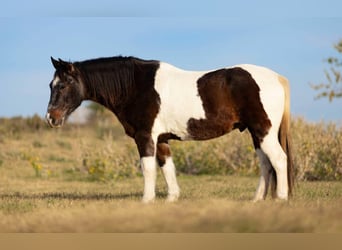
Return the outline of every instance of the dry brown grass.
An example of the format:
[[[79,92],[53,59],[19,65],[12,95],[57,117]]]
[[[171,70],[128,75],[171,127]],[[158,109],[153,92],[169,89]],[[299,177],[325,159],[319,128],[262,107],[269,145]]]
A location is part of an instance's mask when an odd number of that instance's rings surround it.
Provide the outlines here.
[[[17,180],[1,178],[2,186],[0,200],[0,232],[7,232],[342,232],[341,210],[342,198],[342,184],[338,182],[301,183],[295,198],[288,203],[276,202],[269,200],[255,204],[249,201],[253,194],[257,179],[249,177],[215,176],[180,176],[180,182],[183,194],[179,202],[172,204],[165,203],[166,192],[162,180],[158,184],[158,197],[154,204],[144,205],[139,201],[142,194],[142,178],[132,178],[109,183],[93,182],[69,182],[53,180]]]
[[[23,119],[0,121],[0,166],[20,168],[15,174],[23,174],[28,177],[29,168],[37,176],[50,176],[74,179],[84,179],[96,181],[103,181],[125,177],[131,177],[139,175],[139,163],[137,151],[133,140],[124,135],[122,128],[116,121],[102,122],[94,126],[69,126],[56,130],[49,129],[40,121],[32,118],[28,120]],[[173,141],[171,145],[178,172],[186,174],[237,174],[245,176],[256,176],[259,172],[259,163],[254,150],[251,139],[247,131],[243,132],[234,131],[228,135],[214,140],[202,142],[181,142]],[[309,123],[298,117],[292,121],[292,131],[295,167],[298,180],[342,180],[342,127],[331,123]]]
[[[342,154],[342,133],[340,128],[332,124],[310,124],[301,119],[295,119],[293,123],[293,137],[296,154],[295,159],[299,180],[331,180],[316,182],[299,182],[293,199],[288,203],[280,203],[269,200],[255,204],[250,202],[257,184],[258,163],[248,134],[236,132],[224,137],[208,142],[173,142],[172,146],[178,171],[182,193],[180,201],[174,204],[165,204],[166,191],[162,178],[158,178],[157,199],[154,204],[144,205],[140,203],[143,187],[143,183],[138,164],[138,155],[132,140],[123,135],[122,129],[116,124],[111,127],[106,126],[88,127],[68,126],[59,130],[51,130],[39,125],[40,121],[32,119],[29,126],[25,121],[18,119],[15,124],[10,121],[0,123],[0,232],[7,232],[342,232],[341,210],[342,200],[341,168]]]

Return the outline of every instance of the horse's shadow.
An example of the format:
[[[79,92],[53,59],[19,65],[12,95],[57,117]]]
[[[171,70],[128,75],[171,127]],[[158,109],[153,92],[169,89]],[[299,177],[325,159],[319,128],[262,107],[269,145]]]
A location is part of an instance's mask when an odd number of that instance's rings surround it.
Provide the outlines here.
[[[4,200],[8,199],[37,200],[35,199],[42,200],[49,200],[53,199],[60,200],[71,200],[98,201],[119,200],[123,199],[132,200],[138,200],[142,197],[142,193],[122,193],[118,194],[108,193],[85,193],[53,192],[43,193],[29,194],[25,193],[15,192],[16,193],[4,194],[0,194],[0,199]]]
[[[141,201],[143,195],[141,192],[125,193],[86,193],[64,192],[55,192],[35,193],[31,193],[33,194],[18,192],[12,193],[6,193],[0,194],[0,200],[12,200],[10,199],[19,200],[61,200],[84,201],[107,201],[124,200],[137,201]],[[246,195],[238,198],[234,198],[231,200],[244,202],[251,201],[250,197]],[[160,192],[156,191],[156,199],[165,199],[168,195],[164,192]],[[186,198],[182,198],[186,200],[189,198],[185,197]]]

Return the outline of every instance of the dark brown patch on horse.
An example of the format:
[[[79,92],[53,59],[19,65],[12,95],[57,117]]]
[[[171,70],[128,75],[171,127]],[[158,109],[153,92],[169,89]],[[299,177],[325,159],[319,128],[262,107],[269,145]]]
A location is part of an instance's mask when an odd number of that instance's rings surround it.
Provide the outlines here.
[[[116,57],[112,58],[102,58],[73,63],[82,73],[82,78],[85,85],[87,95],[86,98],[97,102],[110,109],[111,109],[125,102],[129,97],[133,89],[134,79],[132,61],[123,58]]]
[[[181,140],[181,138],[174,134],[170,133],[163,133],[158,136],[157,147],[157,161],[160,167],[162,167],[165,165],[166,159],[166,158],[171,157],[171,152],[170,147],[168,143],[168,140],[172,139],[175,140]]]
[[[218,70],[206,74],[199,79],[197,83],[198,87],[198,92],[201,98],[206,117],[205,119],[197,119],[191,118],[188,122],[188,131],[191,137],[196,140],[205,140],[217,137],[225,134],[236,128],[243,132],[247,127],[252,136],[255,148],[259,148],[262,140],[268,132],[269,128],[271,127],[271,123],[262,105],[259,94],[260,90],[256,82],[248,72],[238,67]]]
[[[167,141],[171,139],[176,140],[181,140],[181,138],[176,135],[172,133],[162,133],[164,134],[160,134],[158,137],[158,141],[156,142],[161,143],[169,142]]]
[[[162,167],[164,166],[166,162],[166,158],[170,157],[171,156],[171,152],[170,147],[168,143],[158,143],[157,146],[157,161],[159,166]]]
[[[139,148],[144,149],[139,151],[141,157],[148,156],[153,156],[155,152],[154,144],[157,143],[152,141],[151,132],[154,121],[159,111],[160,103],[160,98],[154,87],[154,80],[156,72],[159,67],[159,62],[155,61],[146,61],[140,60],[133,58],[134,72],[134,90],[131,94],[128,101],[123,105],[118,106],[112,110],[117,116],[119,120],[123,123],[125,130],[130,136],[134,138]],[[146,136],[141,136],[142,133]],[[145,144],[147,146],[144,150]]]
[[[160,100],[158,93],[154,90],[154,80],[156,72],[159,67],[159,61],[151,60],[143,60],[133,57],[117,57],[101,58],[72,63],[63,62],[63,67],[61,71],[71,68],[79,73],[79,77],[82,83],[84,92],[84,100],[91,100],[101,104],[113,112],[118,118],[124,127],[126,134],[135,139],[141,157],[148,156],[153,156],[155,152],[154,146],[155,142],[152,141],[151,132],[153,124],[159,110]]]

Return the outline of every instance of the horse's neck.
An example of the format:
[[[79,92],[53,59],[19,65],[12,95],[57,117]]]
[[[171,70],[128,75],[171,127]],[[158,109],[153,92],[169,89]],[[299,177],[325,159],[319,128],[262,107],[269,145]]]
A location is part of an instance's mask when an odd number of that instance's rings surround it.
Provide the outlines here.
[[[128,100],[132,98],[132,92],[133,84],[131,79],[120,79],[120,73],[114,77],[108,73],[105,72],[100,74],[96,72],[96,76],[89,74],[85,77],[84,86],[87,92],[86,96],[86,100],[90,100],[98,103],[104,106],[113,112],[123,106]]]

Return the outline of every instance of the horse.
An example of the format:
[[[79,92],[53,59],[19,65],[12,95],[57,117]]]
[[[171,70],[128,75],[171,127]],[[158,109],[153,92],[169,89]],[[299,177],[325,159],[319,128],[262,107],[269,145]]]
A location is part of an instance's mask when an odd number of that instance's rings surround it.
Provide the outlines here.
[[[288,80],[283,76],[267,68],[254,65],[244,64],[208,71],[186,71],[165,62],[154,60],[145,60],[134,57],[117,56],[70,62],[50,58],[55,71],[50,87],[51,92],[46,117],[47,123],[52,127],[61,127],[69,115],[86,99],[99,103],[115,114],[128,136],[134,139],[139,153],[144,182],[144,188],[142,201],[146,203],[153,202],[155,198],[157,164],[161,168],[167,187],[167,201],[175,201],[179,198],[180,190],[176,176],[176,172],[168,140],[207,140],[222,136],[235,129],[248,130],[252,138],[256,154],[260,160],[260,177],[253,201],[265,200],[270,188],[274,199],[287,200],[292,194],[294,178],[290,133],[290,93]]]

